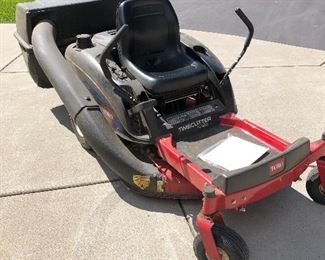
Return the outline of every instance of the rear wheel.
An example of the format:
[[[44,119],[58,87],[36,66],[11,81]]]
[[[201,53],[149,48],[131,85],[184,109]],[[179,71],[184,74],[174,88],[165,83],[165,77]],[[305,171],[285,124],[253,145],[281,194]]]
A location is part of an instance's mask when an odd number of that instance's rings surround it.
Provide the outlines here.
[[[314,169],[309,173],[306,184],[306,189],[310,197],[316,202],[320,204],[325,205],[325,190],[321,183],[320,176],[317,169]]]
[[[222,256],[222,260],[245,260],[249,259],[249,252],[248,247],[244,240],[240,236],[240,235],[231,229],[226,226],[222,224],[214,224],[212,228],[213,237],[217,245],[218,250],[221,256]],[[200,235],[197,235],[194,240],[193,245],[194,250],[196,257],[200,260],[207,260],[206,252]]]
[[[52,86],[44,72],[40,66],[33,53],[28,53],[23,50],[22,49],[23,56],[26,64],[28,68],[30,74],[32,78],[39,88],[52,88]]]
[[[92,150],[92,148],[87,141],[84,136],[80,129],[73,119],[70,117],[71,124],[73,131],[82,147],[86,150]]]

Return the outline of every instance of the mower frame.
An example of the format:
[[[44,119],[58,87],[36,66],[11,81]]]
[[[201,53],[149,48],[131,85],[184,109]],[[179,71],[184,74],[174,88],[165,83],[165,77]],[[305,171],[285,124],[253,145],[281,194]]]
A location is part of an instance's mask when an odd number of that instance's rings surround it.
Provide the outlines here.
[[[277,173],[275,178],[253,187],[233,193],[227,194],[218,189],[212,182],[212,178],[207,174],[198,166],[189,160],[176,149],[174,144],[172,135],[168,135],[157,139],[156,146],[158,147],[160,156],[173,167],[189,182],[196,188],[203,193],[203,204],[201,210],[197,216],[196,223],[209,259],[221,260],[222,258],[217,249],[217,244],[212,233],[212,227],[215,222],[223,222],[221,211],[225,209],[240,209],[252,203],[262,199],[272,194],[289,185],[293,182],[299,180],[300,175],[307,169],[310,164],[316,161],[321,181],[322,188],[325,188],[325,140],[320,140],[310,143],[309,154],[292,168],[286,171],[281,171]],[[232,113],[229,113],[220,117],[220,124],[224,126],[238,128],[247,132],[267,145],[280,152],[285,151],[291,144],[288,142],[255,124]]]
[[[227,72],[211,51],[199,42],[186,35],[181,35],[182,46],[191,50],[211,71],[209,80],[217,86],[220,95],[224,100],[224,109],[214,114],[212,121],[217,125],[238,129],[249,134],[261,143],[277,152],[277,156],[264,161],[258,162],[259,166],[269,164],[276,169],[269,175],[260,168],[251,177],[247,168],[241,169],[242,179],[253,179],[260,173],[265,174],[256,182],[248,182],[232,190],[215,185],[214,179],[195,163],[190,160],[176,148],[177,131],[171,133],[170,129],[161,130],[161,121],[157,121],[153,115],[154,102],[140,103],[130,111],[134,113],[147,109],[150,113],[147,120],[155,130],[149,141],[143,143],[157,146],[158,156],[154,155],[145,162],[137,159],[131,151],[120,141],[120,136],[132,142],[137,140],[127,132],[121,121],[126,120],[124,116],[124,107],[120,106],[119,98],[113,90],[119,88],[105,71],[105,54],[113,45],[102,46],[98,43],[90,48],[78,49],[74,39],[76,35],[88,33],[89,40],[104,33],[111,40],[114,46],[127,27],[116,33],[115,12],[119,0],[104,1],[100,0],[49,1],[36,1],[17,5],[16,12],[17,33],[15,35],[21,47],[26,64],[33,79],[42,88],[54,87],[62,100],[73,122],[81,131],[88,144],[105,163],[110,166],[131,189],[143,195],[162,198],[203,198],[203,205],[197,217],[196,222],[208,259],[222,260],[212,231],[213,225],[223,223],[221,211],[225,209],[241,209],[278,191],[296,181],[312,162],[316,162],[319,174],[320,188],[325,189],[325,132],[321,140],[310,143],[308,139],[303,139],[303,152],[286,168],[282,159],[294,145],[280,138],[266,130],[236,115],[237,109],[230,81],[228,76],[243,56],[249,45],[254,33],[253,25],[240,9],[236,9],[237,16],[247,25],[249,33],[240,55]],[[208,55],[195,51],[195,46],[203,48]],[[97,57],[102,57],[99,65]]]

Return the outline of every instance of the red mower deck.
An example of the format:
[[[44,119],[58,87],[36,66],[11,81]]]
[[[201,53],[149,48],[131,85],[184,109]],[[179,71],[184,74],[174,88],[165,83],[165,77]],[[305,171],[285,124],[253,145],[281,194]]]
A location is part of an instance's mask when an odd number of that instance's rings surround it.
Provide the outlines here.
[[[305,138],[300,139],[292,144],[278,137],[258,126],[233,114],[228,114],[220,118],[220,132],[217,131],[215,140],[219,140],[225,136],[225,132],[239,133],[243,137],[268,146],[272,151],[269,155],[253,165],[237,171],[237,174],[244,174],[262,166],[262,171],[257,171],[257,174],[265,174],[268,178],[261,183],[233,193],[225,193],[218,188],[213,181],[217,176],[225,173],[219,172],[213,174],[207,173],[178,150],[174,141],[172,135],[162,137],[157,140],[157,145],[161,157],[165,160],[193,185],[203,193],[203,205],[196,222],[205,247],[209,259],[221,259],[212,232],[212,227],[215,221],[222,221],[221,210],[226,209],[239,209],[264,198],[274,193],[298,180],[300,176],[307,168],[312,163],[316,161],[320,177],[322,187],[325,187],[325,140],[320,140],[310,144],[309,140]],[[286,160],[293,153],[297,157],[297,150],[301,150],[295,164],[288,167]],[[207,137],[209,142],[211,137]],[[238,132],[240,130],[245,132]]]

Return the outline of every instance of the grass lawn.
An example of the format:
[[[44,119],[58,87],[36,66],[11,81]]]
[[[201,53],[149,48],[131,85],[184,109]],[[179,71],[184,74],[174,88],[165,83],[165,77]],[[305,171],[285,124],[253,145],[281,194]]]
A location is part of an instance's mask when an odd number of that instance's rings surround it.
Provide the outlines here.
[[[15,21],[15,7],[17,3],[22,2],[28,2],[28,0],[0,0],[0,23],[14,23]]]

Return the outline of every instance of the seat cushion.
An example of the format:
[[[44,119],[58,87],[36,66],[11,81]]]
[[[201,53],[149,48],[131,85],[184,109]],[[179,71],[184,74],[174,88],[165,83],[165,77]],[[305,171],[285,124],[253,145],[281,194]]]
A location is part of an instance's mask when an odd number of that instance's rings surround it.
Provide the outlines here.
[[[128,32],[123,36],[118,44],[118,50],[121,63],[134,77],[138,79],[147,90],[156,95],[168,92],[180,91],[202,83],[207,80],[207,71],[206,67],[186,54],[180,42],[179,24],[174,10],[168,0],[128,0],[121,2],[117,10],[117,29],[121,28],[124,24],[128,24]]]
[[[207,70],[205,66],[184,54],[180,53],[172,57],[166,58],[164,55],[152,57],[147,57],[146,61],[142,60],[137,62],[137,66],[129,66],[128,68],[130,71],[141,83],[148,91],[155,95],[171,92],[181,91],[203,83],[208,80]]]

